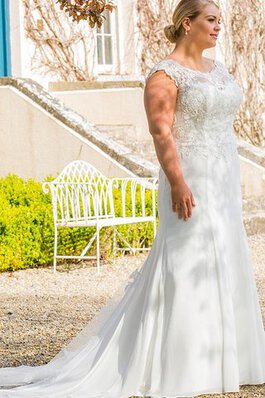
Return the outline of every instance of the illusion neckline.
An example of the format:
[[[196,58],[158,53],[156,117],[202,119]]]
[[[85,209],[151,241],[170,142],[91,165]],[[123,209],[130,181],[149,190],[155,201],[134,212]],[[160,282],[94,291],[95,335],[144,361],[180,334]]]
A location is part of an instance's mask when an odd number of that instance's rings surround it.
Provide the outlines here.
[[[214,65],[211,70],[204,72],[187,67],[183,66],[173,59],[163,59],[162,62],[165,61],[170,61],[182,68],[188,70],[192,72],[199,73],[204,75],[208,75],[215,71],[215,70],[217,66],[217,61],[215,60],[213,60],[213,63]]]

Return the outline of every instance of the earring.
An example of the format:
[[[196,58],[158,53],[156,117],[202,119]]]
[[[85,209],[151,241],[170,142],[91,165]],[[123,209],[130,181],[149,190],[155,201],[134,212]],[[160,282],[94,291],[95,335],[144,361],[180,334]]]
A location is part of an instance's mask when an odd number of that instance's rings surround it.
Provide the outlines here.
[[[189,34],[188,33],[187,29],[186,31],[185,29],[185,35]]]

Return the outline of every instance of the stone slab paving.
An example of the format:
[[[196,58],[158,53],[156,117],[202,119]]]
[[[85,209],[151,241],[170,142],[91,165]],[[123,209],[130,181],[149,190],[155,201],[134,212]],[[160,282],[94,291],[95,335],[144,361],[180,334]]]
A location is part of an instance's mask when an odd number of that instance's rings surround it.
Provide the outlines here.
[[[99,275],[94,264],[90,262],[66,265],[59,265],[57,274],[53,274],[52,267],[22,270],[11,273],[0,273],[0,325],[1,329],[0,340],[0,366],[37,365],[46,363],[56,355],[87,323],[97,312],[114,294],[119,289],[126,285],[131,274],[142,265],[148,253],[143,253],[135,256],[128,255],[122,256],[114,261],[105,262]],[[263,321],[265,326],[265,234],[259,234],[248,237],[263,317]],[[241,386],[239,393],[200,395],[200,398],[230,397],[237,398],[265,398],[265,384],[254,386]]]

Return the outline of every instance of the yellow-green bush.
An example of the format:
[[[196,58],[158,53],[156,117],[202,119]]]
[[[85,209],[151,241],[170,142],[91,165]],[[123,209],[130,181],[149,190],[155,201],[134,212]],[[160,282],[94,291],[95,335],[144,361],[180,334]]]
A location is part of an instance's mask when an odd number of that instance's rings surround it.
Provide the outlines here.
[[[25,180],[13,174],[9,174],[8,176],[0,179],[0,271],[23,269],[30,267],[37,267],[41,265],[51,265],[53,258],[54,232],[51,198],[51,194],[45,194],[42,190],[42,184],[31,179]],[[58,239],[58,254],[78,255],[95,232],[95,228],[60,228]],[[153,240],[153,227],[152,223],[143,223],[139,224],[123,225],[118,227],[118,229],[129,243],[138,247],[146,247],[151,245]],[[109,227],[101,229],[100,236],[102,257],[109,257],[112,253],[112,242],[113,228]],[[119,191],[117,188],[114,192],[116,215],[121,215],[121,209]],[[152,208],[151,197],[151,192],[147,192],[147,214],[150,214]],[[140,210],[139,192],[137,192],[137,209]],[[53,176],[48,176],[45,181],[53,180]],[[95,244],[90,251],[91,255],[95,250]],[[120,246],[124,247],[123,243],[119,242]]]

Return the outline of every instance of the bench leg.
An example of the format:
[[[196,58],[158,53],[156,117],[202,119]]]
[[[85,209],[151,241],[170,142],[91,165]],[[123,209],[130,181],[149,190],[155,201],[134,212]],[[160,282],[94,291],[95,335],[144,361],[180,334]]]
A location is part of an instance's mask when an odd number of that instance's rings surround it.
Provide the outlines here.
[[[156,237],[157,228],[156,225],[156,218],[153,223],[153,226],[154,238]]]
[[[96,228],[97,230],[96,229],[97,245],[97,270],[99,274],[100,270],[100,229],[97,224]]]
[[[57,248],[58,234],[57,227],[58,226],[54,225],[54,232],[55,230],[54,239],[54,251],[53,268],[53,272],[56,273],[56,264]]]
[[[113,255],[116,255],[116,244],[117,240],[116,235],[117,235],[116,228],[114,225],[113,243]]]

